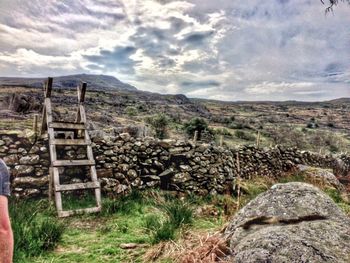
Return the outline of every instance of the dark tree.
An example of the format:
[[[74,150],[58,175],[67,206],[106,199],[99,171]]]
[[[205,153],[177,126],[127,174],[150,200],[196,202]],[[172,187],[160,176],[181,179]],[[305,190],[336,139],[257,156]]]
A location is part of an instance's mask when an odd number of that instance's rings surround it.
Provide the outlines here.
[[[344,2],[350,4],[350,0],[326,0],[328,1],[324,0],[320,0],[324,5],[328,5],[328,7],[326,9],[326,13],[333,11],[333,7],[339,4],[339,2]]]

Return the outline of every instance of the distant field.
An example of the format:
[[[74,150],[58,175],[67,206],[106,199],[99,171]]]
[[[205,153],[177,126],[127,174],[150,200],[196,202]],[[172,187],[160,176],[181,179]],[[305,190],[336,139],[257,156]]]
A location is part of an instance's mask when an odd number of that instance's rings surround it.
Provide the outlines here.
[[[193,118],[197,117],[205,119],[208,124],[216,142],[220,144],[221,136],[226,145],[233,147],[243,144],[256,144],[258,133],[260,137],[259,146],[272,146],[278,144],[297,147],[301,149],[333,153],[350,151],[350,99],[342,99],[325,102],[295,102],[291,101],[285,102],[225,102],[193,99],[189,99],[182,95],[162,95],[154,93],[135,91],[95,91],[93,87],[88,87],[85,104],[90,125],[90,129],[96,129],[109,130],[129,126],[147,126],[147,120],[160,113],[165,114],[169,119],[167,130],[167,136],[173,138],[187,138],[183,128],[185,123]],[[32,98],[36,103],[41,104],[43,100],[42,90],[22,87],[0,87],[0,131],[20,131],[26,129],[31,129],[34,114],[41,114],[41,109],[25,112],[17,112],[9,110],[8,100],[15,94]],[[74,120],[75,116],[75,105],[77,100],[75,89],[54,89],[53,96],[54,109],[56,118]]]

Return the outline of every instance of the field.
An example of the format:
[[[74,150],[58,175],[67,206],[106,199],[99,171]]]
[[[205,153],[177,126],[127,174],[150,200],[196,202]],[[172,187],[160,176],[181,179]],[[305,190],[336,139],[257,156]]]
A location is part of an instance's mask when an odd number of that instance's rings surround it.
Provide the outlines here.
[[[198,251],[206,251],[209,256],[213,255],[223,257],[225,256],[215,248],[212,243],[221,244],[221,250],[225,250],[225,242],[220,239],[219,232],[223,230],[228,221],[237,211],[238,206],[242,207],[259,194],[265,191],[275,182],[308,181],[299,173],[281,178],[277,181],[259,177],[249,181],[241,181],[240,186],[242,195],[237,200],[237,196],[217,196],[205,197],[187,196],[180,197],[168,192],[152,191],[142,192],[135,192],[118,200],[104,199],[102,213],[94,215],[84,215],[63,219],[56,219],[53,206],[48,205],[47,200],[33,200],[23,203],[12,200],[11,207],[12,222],[16,238],[15,262],[35,262],[39,263],[54,262],[161,262],[194,262],[185,260],[196,258],[204,260],[206,255],[199,255]],[[350,216],[350,206],[343,199],[339,191],[319,185],[340,207],[346,213]],[[89,205],[90,200],[83,198],[81,200],[71,199],[68,204],[74,208],[79,204]]]
[[[154,128],[151,124],[151,120],[162,114],[167,118],[164,137],[173,138],[186,138],[193,136],[186,133],[185,125],[192,119],[199,118],[205,120],[214,141],[218,143],[222,140],[228,147],[234,147],[244,144],[254,145],[258,143],[263,148],[280,144],[301,149],[324,153],[333,153],[348,152],[350,148],[350,117],[348,113],[350,109],[349,99],[341,99],[324,102],[297,102],[293,101],[279,102],[227,102],[190,99],[182,95],[163,95],[139,91],[94,91],[92,87],[86,96],[86,107],[90,130],[101,130],[107,133],[118,131],[129,131],[133,136],[156,135]],[[1,87],[0,92],[0,130],[8,132],[28,130],[32,129],[34,114],[41,114],[41,105],[43,101],[43,95],[41,89],[17,87]],[[76,91],[71,89],[55,89],[53,96],[55,119],[75,120]]]

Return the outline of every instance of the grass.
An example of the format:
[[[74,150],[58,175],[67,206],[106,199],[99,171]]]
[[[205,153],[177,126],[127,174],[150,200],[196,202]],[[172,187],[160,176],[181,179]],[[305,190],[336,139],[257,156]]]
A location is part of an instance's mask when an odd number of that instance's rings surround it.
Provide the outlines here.
[[[174,262],[174,258],[178,257],[190,237],[200,237],[204,232],[213,235],[219,231],[237,210],[237,198],[228,195],[199,197],[191,195],[183,199],[176,199],[170,194],[158,191],[151,191],[139,192],[135,191],[128,195],[115,200],[109,199],[103,199],[103,211],[99,214],[82,215],[64,219],[56,219],[54,209],[48,205],[46,201],[33,201],[11,204],[11,213],[14,231],[16,235],[16,262],[24,263],[69,262],[84,262],[88,263],[99,262],[150,262],[149,258],[153,258],[158,262]],[[256,178],[252,180],[246,180],[241,183],[242,194],[241,201],[242,206],[277,182],[263,178]],[[323,189],[346,213],[350,215],[350,206],[343,199],[341,193],[334,189]],[[281,179],[279,182],[302,181],[302,177],[298,174]],[[121,245],[135,243],[135,249],[122,249]],[[76,208],[75,200],[70,200],[68,205]],[[151,257],[144,257],[151,253]]]
[[[58,243],[62,239],[62,235],[64,231],[64,225],[53,216],[53,212],[51,208],[47,208],[47,202],[44,201],[34,202],[29,201],[25,202],[16,202],[11,199],[10,206],[10,215],[12,219],[12,226],[14,235],[15,245],[14,262],[26,262],[25,258],[29,256],[31,257],[39,255],[46,251],[52,250]]]

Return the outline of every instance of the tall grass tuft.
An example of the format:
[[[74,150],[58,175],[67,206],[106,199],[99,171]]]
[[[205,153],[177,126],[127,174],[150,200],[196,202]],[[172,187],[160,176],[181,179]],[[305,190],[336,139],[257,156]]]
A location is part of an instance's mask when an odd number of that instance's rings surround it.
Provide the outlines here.
[[[167,214],[169,218],[169,222],[175,226],[177,228],[178,228],[182,225],[187,225],[192,223],[193,217],[193,211],[191,207],[185,202],[179,201],[172,201],[174,202],[167,203],[164,205],[164,209]]]
[[[164,203],[161,208],[166,214],[166,219],[162,222],[160,218],[156,216],[151,216],[148,220],[148,225],[149,229],[153,229],[153,233],[151,237],[151,242],[154,244],[158,243],[162,241],[171,240],[175,238],[177,230],[184,225],[190,225],[193,221],[193,210],[188,203],[176,200],[177,201],[169,201]]]
[[[53,249],[61,239],[64,229],[63,224],[50,214],[51,212],[47,208],[47,203],[31,201],[10,201],[10,214],[12,221],[12,227],[14,235],[15,244],[14,251],[14,262],[25,262],[25,258],[39,255],[45,251]]]

